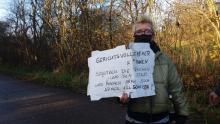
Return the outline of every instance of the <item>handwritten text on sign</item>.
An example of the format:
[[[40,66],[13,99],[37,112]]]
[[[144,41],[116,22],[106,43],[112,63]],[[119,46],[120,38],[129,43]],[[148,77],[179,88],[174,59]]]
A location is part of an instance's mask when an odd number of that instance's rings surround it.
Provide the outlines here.
[[[91,95],[91,100],[98,100],[102,98],[115,97],[120,97],[124,91],[129,94],[131,98],[136,98],[146,96],[150,96],[155,95],[155,89],[153,81],[153,71],[155,54],[153,52],[150,48],[149,44],[145,43],[136,43],[134,44],[130,44],[130,49],[126,49],[125,46],[119,46],[113,49],[102,51],[96,51],[92,52],[92,57],[88,58],[89,72],[89,82],[88,86],[87,95]]]

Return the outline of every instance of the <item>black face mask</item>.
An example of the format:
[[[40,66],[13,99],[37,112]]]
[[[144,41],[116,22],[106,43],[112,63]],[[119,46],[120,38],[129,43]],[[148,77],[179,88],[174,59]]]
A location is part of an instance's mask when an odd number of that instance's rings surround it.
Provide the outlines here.
[[[151,35],[140,35],[138,36],[134,36],[134,42],[137,43],[149,43],[151,48],[155,54],[156,53],[159,51],[160,51],[160,49],[158,45],[156,44],[157,43],[152,40],[153,36]]]
[[[134,42],[141,43],[147,43],[151,42],[151,41],[153,37],[152,35],[137,35],[135,36],[134,37]]]

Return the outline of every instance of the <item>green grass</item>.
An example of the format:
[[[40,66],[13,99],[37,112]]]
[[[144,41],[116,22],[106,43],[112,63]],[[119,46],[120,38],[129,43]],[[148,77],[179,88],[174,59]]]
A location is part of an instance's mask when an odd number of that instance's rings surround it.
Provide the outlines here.
[[[54,72],[42,69],[36,68],[30,68],[14,66],[5,65],[0,64],[0,73],[12,76],[18,79],[23,80],[27,80],[32,81],[36,83],[41,83],[39,84],[47,85],[55,87],[60,87],[69,89],[73,91],[74,92],[81,93],[85,94],[88,80],[88,73],[84,72]]]

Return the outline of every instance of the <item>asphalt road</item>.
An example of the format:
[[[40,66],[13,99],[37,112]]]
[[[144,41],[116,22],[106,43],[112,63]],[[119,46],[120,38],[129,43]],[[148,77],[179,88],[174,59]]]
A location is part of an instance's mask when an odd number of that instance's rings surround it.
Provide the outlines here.
[[[4,75],[0,75],[0,124],[124,124],[125,107],[118,104],[115,99],[104,99],[97,102],[91,102],[88,96],[79,94],[75,94],[67,90],[60,89],[56,88],[52,88],[40,85],[38,85],[28,81],[22,81],[14,79]]]

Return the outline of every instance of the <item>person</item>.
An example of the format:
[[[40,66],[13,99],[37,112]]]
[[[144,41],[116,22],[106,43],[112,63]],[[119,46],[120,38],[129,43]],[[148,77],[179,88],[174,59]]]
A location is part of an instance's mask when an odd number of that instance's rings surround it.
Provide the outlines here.
[[[209,102],[211,105],[212,106],[218,105],[220,102],[220,83],[215,90],[216,91],[212,91],[209,95]]]
[[[183,93],[183,86],[174,64],[171,61],[165,54],[160,51],[160,49],[154,40],[154,32],[153,23],[150,18],[146,16],[142,16],[134,25],[134,43],[149,43],[151,48],[155,54],[155,64],[154,69],[153,78],[155,85],[155,89],[156,95],[150,97],[130,98],[128,93],[123,93],[119,99],[121,103],[127,104],[126,124],[169,124],[169,112],[173,103],[175,111],[177,115],[173,123],[180,124],[184,124],[189,114],[188,109],[188,105],[185,97]],[[170,103],[169,96],[171,94],[172,98]]]

